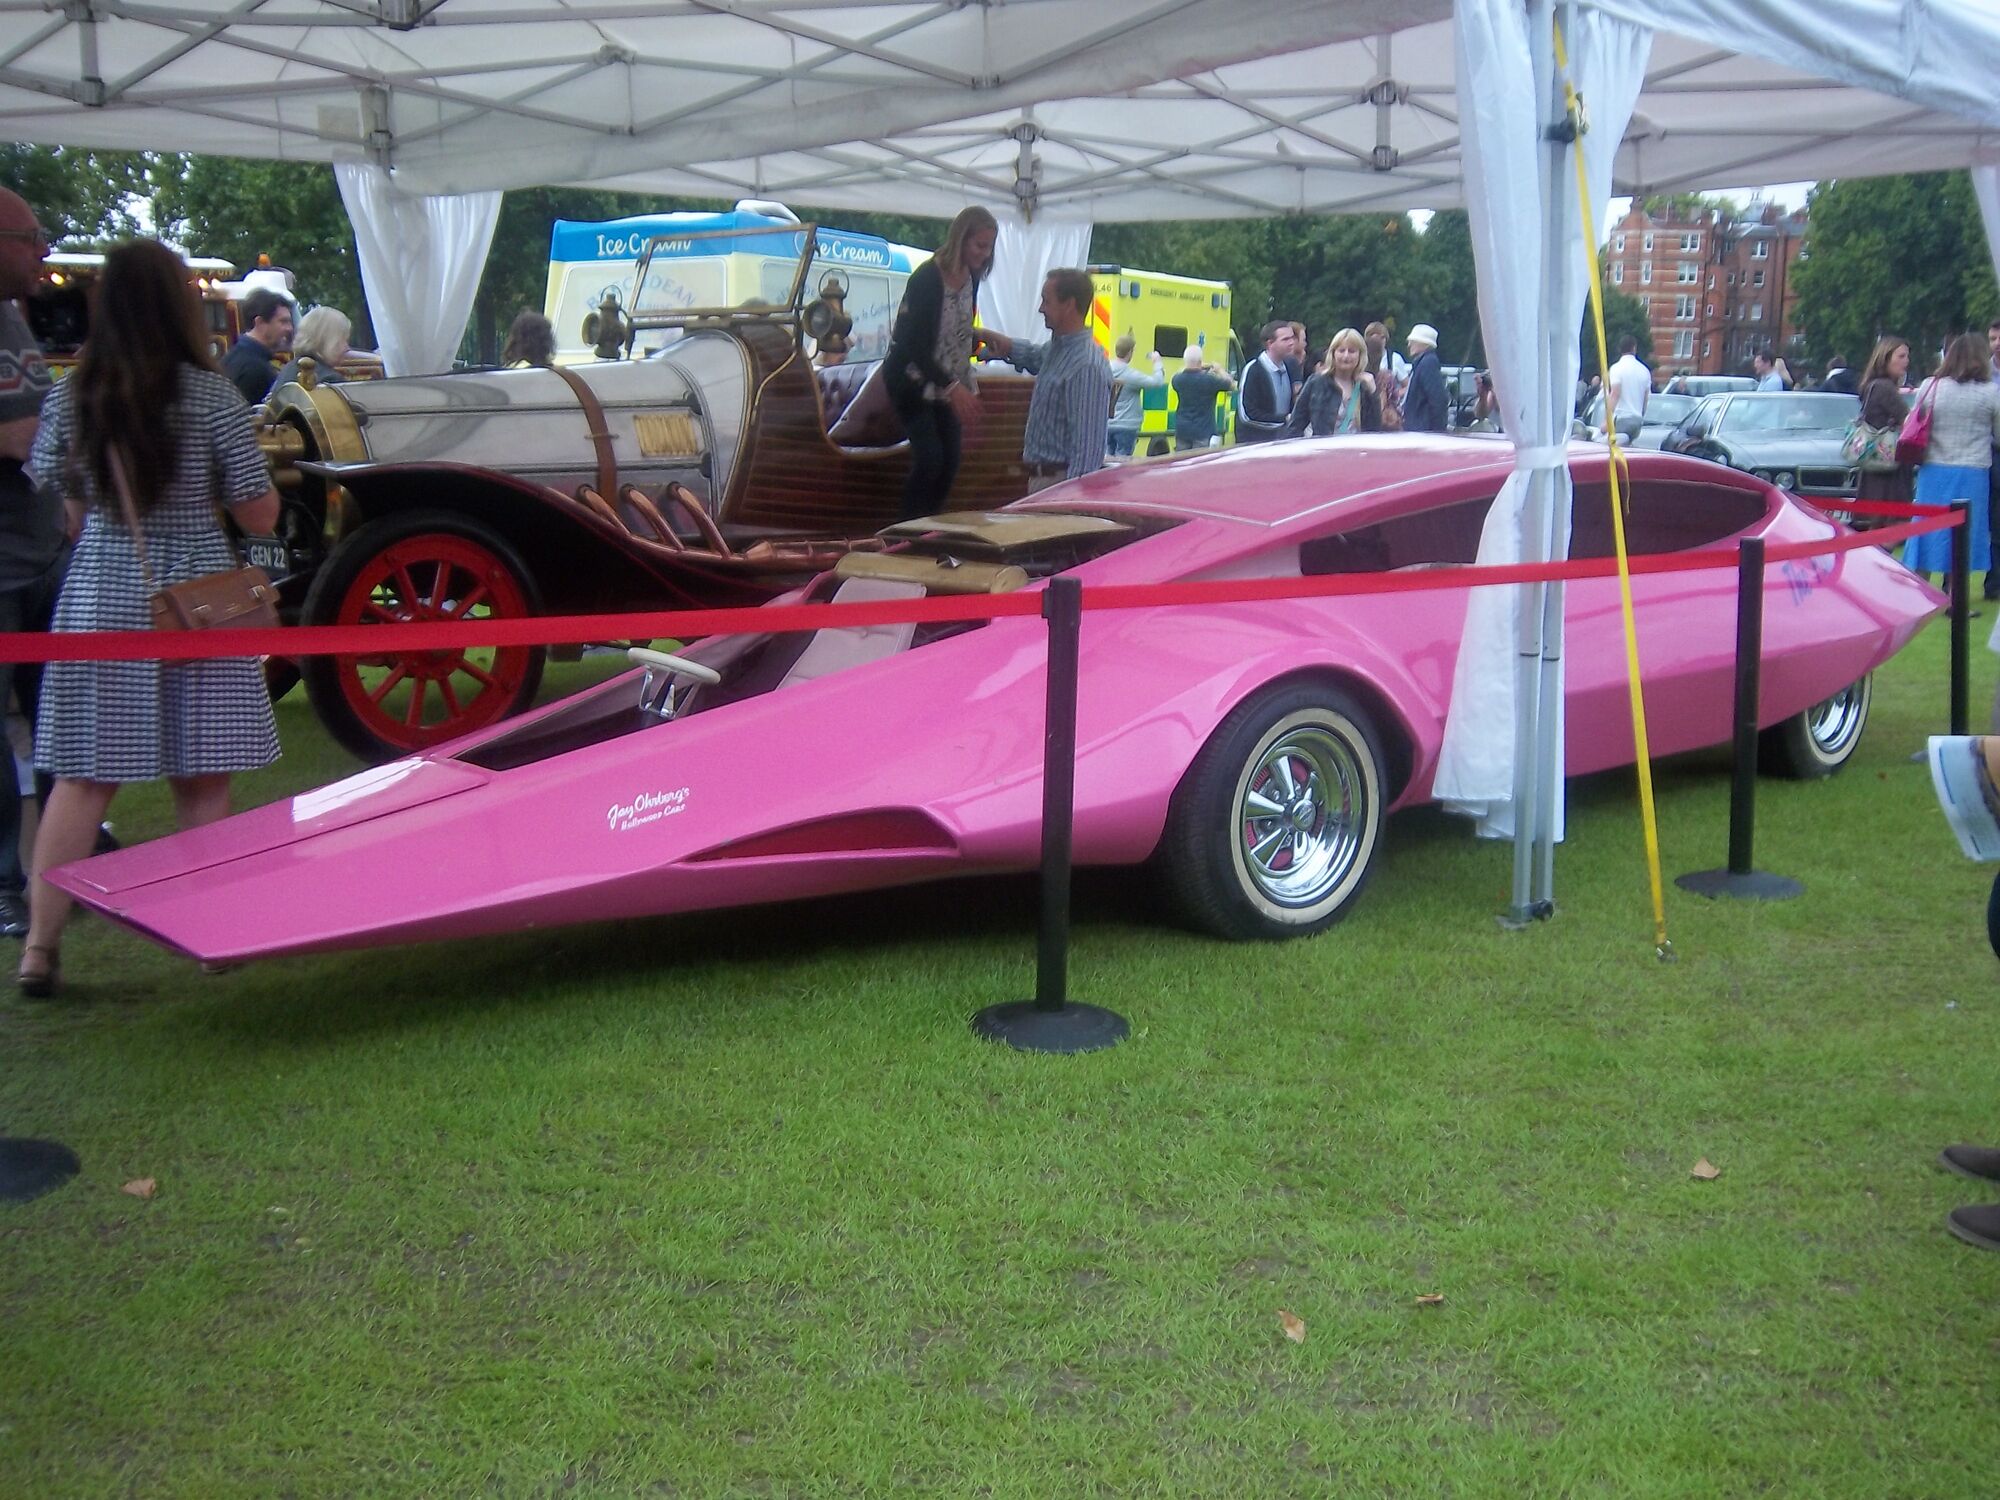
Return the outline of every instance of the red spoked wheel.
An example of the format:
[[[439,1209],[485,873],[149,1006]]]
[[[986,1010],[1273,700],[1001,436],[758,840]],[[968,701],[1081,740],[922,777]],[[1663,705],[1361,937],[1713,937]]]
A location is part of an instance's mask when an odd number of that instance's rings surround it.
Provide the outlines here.
[[[460,515],[432,510],[396,516],[368,524],[337,547],[315,578],[302,614],[309,624],[361,625],[467,621],[538,614],[540,601],[531,576],[515,550],[491,528]],[[546,653],[540,647],[489,647],[308,660],[304,676],[314,709],[340,743],[371,761],[419,751],[494,723],[529,706],[540,683]]]

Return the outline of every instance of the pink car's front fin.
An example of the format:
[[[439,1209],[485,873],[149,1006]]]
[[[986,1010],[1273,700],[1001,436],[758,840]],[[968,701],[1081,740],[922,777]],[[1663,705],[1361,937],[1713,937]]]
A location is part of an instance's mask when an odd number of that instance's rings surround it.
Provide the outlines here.
[[[69,864],[49,873],[51,883],[89,901],[130,891],[335,831],[484,785],[492,773],[457,762],[407,758],[369,769],[330,785],[181,834]]]

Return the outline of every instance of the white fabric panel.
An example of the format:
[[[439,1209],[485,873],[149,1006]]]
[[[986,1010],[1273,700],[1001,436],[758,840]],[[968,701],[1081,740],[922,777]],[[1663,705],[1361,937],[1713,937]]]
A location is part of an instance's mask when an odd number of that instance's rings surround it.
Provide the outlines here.
[[[1039,315],[1041,287],[1049,271],[1060,268],[1082,268],[1087,264],[1092,228],[1091,222],[1040,217],[1031,223],[1003,212],[995,216],[1000,220],[993,267],[981,290],[981,322],[1011,336],[1039,343],[1048,333]]]
[[[496,224],[502,195],[495,190],[454,196],[407,196],[397,192],[387,171],[372,165],[338,163],[336,180],[355,231],[360,270],[380,348],[388,375],[440,373],[448,370],[463,338]]]
[[[2000,277],[2000,164],[1982,163],[1971,168],[1971,178],[1986,235],[1990,259],[1995,269],[1996,277]]]
[[[1518,466],[1489,513],[1476,559],[1483,565],[1523,561],[1524,520],[1536,461],[1554,485],[1554,529],[1547,555],[1567,556],[1570,486],[1566,463],[1547,464],[1565,444],[1580,361],[1574,334],[1587,296],[1586,247],[1570,153],[1555,161],[1543,140],[1544,97],[1535,63],[1549,45],[1533,28],[1548,25],[1545,7],[1526,12],[1517,0],[1460,0],[1455,31],[1468,202],[1484,338],[1506,429],[1516,443]],[[1500,838],[1512,834],[1520,622],[1517,612],[1530,591],[1516,586],[1473,590],[1456,667],[1435,791],[1452,809],[1473,816],[1482,835]],[[1652,39],[1645,28],[1584,11],[1568,40],[1572,75],[1589,115],[1584,154],[1593,210],[1600,230],[1610,192],[1611,160],[1637,97]],[[1551,243],[1544,203],[1554,204],[1559,231]]]
[[[1638,25],[1700,39],[1704,44],[1919,105],[2000,127],[2000,92],[1994,88],[1995,36],[2000,20],[1992,0],[1726,0],[1586,0],[1602,12]]]
[[[1109,221],[1457,206],[1464,201],[1449,0],[1019,0],[1003,5],[914,5],[902,0],[664,8],[652,15],[624,0],[451,0],[407,32],[382,28],[350,0],[284,0],[284,27],[268,8],[230,21],[227,0],[161,0],[140,10],[184,20],[170,29],[126,8],[0,7],[0,120],[13,140],[387,163],[406,193],[612,179],[640,190],[946,214],[969,200],[1011,208],[1015,126],[1032,106],[1044,170],[1037,212]],[[1987,77],[2000,50],[2000,5],[1982,0],[1580,0],[1658,31],[1650,81],[1617,168],[1617,192],[1670,191],[1965,166],[2000,148],[2000,94]],[[93,15],[101,84],[83,79],[80,17]],[[1386,80],[1387,103],[1362,97]]]

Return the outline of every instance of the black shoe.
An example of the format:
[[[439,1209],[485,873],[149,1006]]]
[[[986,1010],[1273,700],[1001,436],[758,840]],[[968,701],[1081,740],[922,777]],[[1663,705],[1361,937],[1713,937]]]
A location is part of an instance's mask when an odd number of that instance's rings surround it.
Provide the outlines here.
[[[9,891],[0,891],[0,936],[17,939],[24,938],[28,932],[29,916],[27,902],[22,894]]]
[[[1982,1249],[2000,1251],[2000,1205],[1989,1204],[1963,1207],[1954,1210],[1947,1216],[1947,1229],[1961,1240]]]
[[[1940,1165],[1965,1176],[1977,1179],[2000,1182],[2000,1149],[1961,1144],[1946,1147],[1938,1158]]]
[[[121,842],[113,833],[109,823],[100,823],[92,852],[93,856],[119,851],[122,847]]]

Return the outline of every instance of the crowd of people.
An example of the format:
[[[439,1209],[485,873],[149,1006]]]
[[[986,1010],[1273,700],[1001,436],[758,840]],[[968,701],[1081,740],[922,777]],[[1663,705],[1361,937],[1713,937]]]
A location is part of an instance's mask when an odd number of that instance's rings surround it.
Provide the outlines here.
[[[1440,432],[1448,428],[1452,404],[1437,351],[1438,333],[1430,324],[1417,323],[1407,337],[1408,361],[1389,352],[1387,325],[1371,322],[1365,331],[1340,328],[1315,359],[1306,340],[1303,325],[1283,320],[1267,323],[1262,330],[1263,351],[1244,368],[1236,429],[1238,443],[1270,442],[1295,437],[1398,430]],[[1190,444],[1181,426],[1200,426],[1203,412],[1189,425],[1188,399],[1183,394],[1177,424],[1178,447],[1185,449],[1214,439],[1200,437]]]
[[[1943,505],[1966,502],[1972,572],[1984,572],[1983,600],[2000,600],[2000,318],[1981,336],[1967,331],[1943,342],[1929,376],[1919,380],[1909,340],[1895,334],[1882,335],[1858,375],[1842,354],[1833,355],[1818,391],[1857,396],[1856,425],[1882,434],[1880,452],[1895,453],[1897,435],[1915,407],[1927,412],[1930,439],[1920,462],[1870,458],[1860,463],[1856,498],[1862,501]],[[1611,423],[1626,441],[1636,436],[1652,390],[1653,373],[1637,356],[1637,339],[1627,335],[1602,385]],[[1949,579],[1951,541],[1947,532],[1932,532],[1910,539],[1903,554],[1905,565],[1926,578]],[[1782,359],[1762,350],[1752,357],[1752,376],[1760,393],[1795,390],[1795,377]],[[1594,381],[1578,389],[1579,413],[1595,397],[1600,386]],[[1893,518],[1860,516],[1857,530],[1893,524]]]

